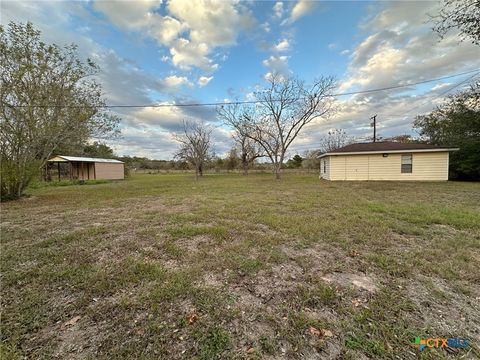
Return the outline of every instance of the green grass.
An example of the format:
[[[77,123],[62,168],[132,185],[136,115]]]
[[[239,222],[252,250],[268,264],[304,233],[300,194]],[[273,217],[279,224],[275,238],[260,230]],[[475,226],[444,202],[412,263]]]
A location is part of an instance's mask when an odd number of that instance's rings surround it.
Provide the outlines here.
[[[334,357],[355,359],[363,355],[374,358],[447,358],[445,350],[427,349],[420,354],[410,344],[414,337],[469,337],[471,347],[458,353],[467,357],[479,356],[477,336],[480,331],[480,271],[480,183],[449,182],[324,182],[314,174],[287,174],[278,182],[269,174],[257,174],[246,177],[234,174],[210,174],[196,182],[191,174],[138,174],[124,181],[48,186],[39,184],[29,189],[29,197],[1,205],[1,329],[0,358],[200,358],[329,358]],[[333,336],[314,336],[309,328],[327,329]],[[359,278],[375,285],[373,290],[365,290]],[[188,322],[193,313],[196,321]]]

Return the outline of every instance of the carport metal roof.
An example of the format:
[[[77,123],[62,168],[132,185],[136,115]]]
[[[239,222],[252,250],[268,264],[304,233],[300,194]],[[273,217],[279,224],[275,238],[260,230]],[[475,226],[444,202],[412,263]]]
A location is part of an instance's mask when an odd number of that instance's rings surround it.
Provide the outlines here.
[[[58,155],[48,160],[50,162],[84,162],[105,163],[122,163],[124,162],[114,159],[95,158],[87,157],[66,156],[60,155]]]

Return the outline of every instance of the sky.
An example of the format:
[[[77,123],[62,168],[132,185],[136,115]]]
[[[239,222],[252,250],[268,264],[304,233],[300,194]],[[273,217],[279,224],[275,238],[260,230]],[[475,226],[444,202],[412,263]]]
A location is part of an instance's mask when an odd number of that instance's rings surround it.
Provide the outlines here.
[[[209,1],[205,0],[67,1],[2,1],[0,5],[0,23],[31,21],[41,32],[44,40],[61,46],[73,43],[77,44],[80,58],[93,60],[101,67],[96,79],[102,84],[107,105],[122,105],[206,103],[234,100],[251,100],[254,92],[266,84],[265,79],[272,71],[298,77],[307,83],[321,76],[335,76],[337,83],[336,93],[366,90],[413,83],[457,74],[480,68],[480,47],[459,40],[456,33],[450,33],[442,40],[432,30],[428,18],[438,12],[440,3],[432,1],[371,2],[367,1]],[[416,115],[427,112],[439,104],[446,95],[462,89],[475,72],[425,84],[393,90],[336,97],[336,112],[327,118],[316,119],[305,127],[288,152],[290,156],[317,148],[320,140],[331,128],[343,129],[360,142],[372,137],[369,117],[377,115],[377,134],[382,137],[415,133],[411,126]],[[215,107],[173,107],[114,109],[121,119],[121,138],[108,142],[118,155],[143,156],[158,159],[171,159],[178,146],[172,134],[181,131],[183,119],[202,121],[211,126],[215,154],[222,156],[233,146],[232,131],[217,119]]]

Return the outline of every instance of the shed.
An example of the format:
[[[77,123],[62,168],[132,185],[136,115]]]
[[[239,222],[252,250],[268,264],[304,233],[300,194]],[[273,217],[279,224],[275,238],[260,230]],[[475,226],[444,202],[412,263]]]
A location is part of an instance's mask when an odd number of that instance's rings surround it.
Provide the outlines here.
[[[58,174],[60,179],[60,164],[69,164],[68,169],[69,179],[85,180],[91,180],[110,179],[108,180],[124,179],[124,163],[121,161],[113,159],[109,159],[71,156],[58,155],[48,160],[49,163],[56,163],[58,167]]]
[[[436,181],[443,180],[448,180],[449,164],[449,152],[458,150],[458,148],[441,147],[427,144],[411,143],[404,143],[382,141],[380,142],[356,143],[320,155],[320,177],[329,180],[391,180],[395,181],[422,180]]]

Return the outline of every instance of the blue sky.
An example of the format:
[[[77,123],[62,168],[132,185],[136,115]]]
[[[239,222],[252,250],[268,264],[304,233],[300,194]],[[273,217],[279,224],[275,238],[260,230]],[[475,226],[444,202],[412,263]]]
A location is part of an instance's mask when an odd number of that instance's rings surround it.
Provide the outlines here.
[[[438,12],[438,2],[386,2],[346,1],[320,2],[296,1],[229,2],[225,1],[147,0],[143,1],[1,1],[1,24],[11,21],[30,21],[42,31],[45,40],[61,45],[72,42],[78,44],[80,56],[93,58],[102,69],[97,78],[103,85],[107,102],[112,105],[222,101],[235,98],[250,99],[257,86],[262,86],[268,73],[274,71],[296,76],[308,81],[322,75],[334,75],[338,81],[338,92],[369,89],[435,78],[480,68],[480,49],[474,45],[459,42],[454,32],[441,41],[429,28],[428,15]],[[330,128],[341,128],[361,141],[370,135],[369,117],[378,113],[379,134],[384,137],[412,132],[411,125],[415,115],[430,110],[442,100],[440,95],[472,74],[401,90],[337,98],[337,112],[327,119],[319,119],[311,123],[292,146],[290,155],[314,148]],[[122,138],[109,143],[121,155],[135,155],[166,159],[171,157],[177,146],[172,136],[180,127],[183,119],[198,119],[212,124],[216,154],[225,154],[233,145],[231,130],[217,122],[214,108],[172,108],[125,109],[117,112],[121,117]]]

